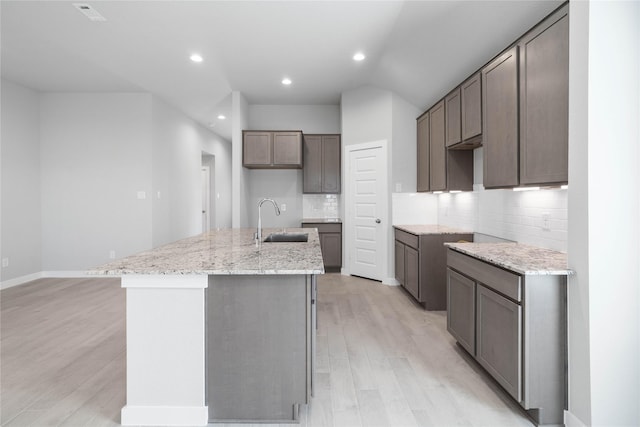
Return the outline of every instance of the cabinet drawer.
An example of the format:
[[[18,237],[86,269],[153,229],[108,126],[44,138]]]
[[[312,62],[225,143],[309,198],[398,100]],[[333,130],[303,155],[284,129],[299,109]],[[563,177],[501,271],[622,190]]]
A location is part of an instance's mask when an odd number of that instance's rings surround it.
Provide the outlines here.
[[[518,302],[522,302],[521,281],[521,276],[491,265],[472,257],[462,254],[449,248],[448,253],[447,262],[448,266],[472,278],[486,286]]]
[[[411,234],[401,230],[395,229],[395,239],[403,243],[416,249],[420,248],[419,247],[419,238],[417,235]]]

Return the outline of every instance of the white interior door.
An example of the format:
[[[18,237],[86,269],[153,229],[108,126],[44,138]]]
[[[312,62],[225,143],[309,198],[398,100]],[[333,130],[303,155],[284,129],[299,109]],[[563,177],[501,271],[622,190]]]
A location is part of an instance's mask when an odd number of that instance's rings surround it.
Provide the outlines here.
[[[387,241],[386,231],[387,227],[387,185],[386,146],[382,143],[370,143],[349,147],[347,210],[348,243],[350,256],[349,273],[355,275],[376,280],[383,280],[387,255],[386,245]]]

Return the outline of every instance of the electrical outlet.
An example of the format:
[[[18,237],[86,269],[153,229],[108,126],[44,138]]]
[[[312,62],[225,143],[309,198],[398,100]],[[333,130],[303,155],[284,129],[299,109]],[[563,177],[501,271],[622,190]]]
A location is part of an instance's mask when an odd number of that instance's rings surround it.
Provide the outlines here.
[[[281,204],[281,206],[280,210],[283,212],[285,212],[287,209],[287,205],[285,204]]]
[[[400,193],[398,192],[402,192],[402,184],[400,183],[396,183],[395,186],[395,192]]]
[[[116,257],[116,255],[115,250],[110,250],[109,253],[109,258],[111,259],[115,259]]]
[[[543,213],[542,216],[542,230],[546,231],[550,231],[551,230],[550,223],[550,214],[548,213]]]
[[[9,258],[2,258],[2,268],[5,268],[9,266]]]
[[[146,199],[146,192],[144,191],[138,191],[137,194],[137,199],[141,200]]]

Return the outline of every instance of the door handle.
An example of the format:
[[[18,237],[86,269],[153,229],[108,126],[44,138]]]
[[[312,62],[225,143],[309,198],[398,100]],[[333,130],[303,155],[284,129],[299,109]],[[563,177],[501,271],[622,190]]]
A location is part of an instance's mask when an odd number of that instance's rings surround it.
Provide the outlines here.
[[[382,223],[381,222],[381,221],[379,218],[374,221],[378,224]]]

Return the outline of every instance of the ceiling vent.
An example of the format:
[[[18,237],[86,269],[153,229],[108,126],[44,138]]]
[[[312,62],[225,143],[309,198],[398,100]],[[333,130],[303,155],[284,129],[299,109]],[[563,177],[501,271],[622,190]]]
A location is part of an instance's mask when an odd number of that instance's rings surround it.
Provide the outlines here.
[[[107,20],[101,14],[94,9],[91,5],[82,3],[75,3],[72,5],[92,21],[99,22],[104,22]]]

